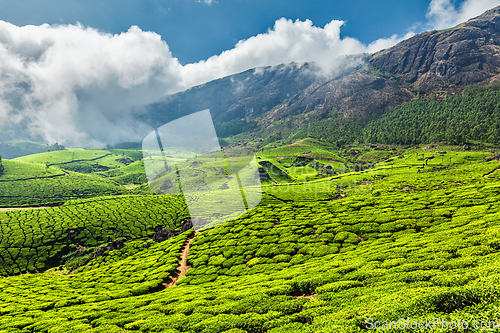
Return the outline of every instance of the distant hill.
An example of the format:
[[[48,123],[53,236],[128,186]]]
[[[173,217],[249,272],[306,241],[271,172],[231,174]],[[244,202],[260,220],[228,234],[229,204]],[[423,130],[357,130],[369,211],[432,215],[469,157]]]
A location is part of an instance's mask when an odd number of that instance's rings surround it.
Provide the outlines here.
[[[3,157],[7,159],[11,159],[22,156],[39,153],[46,152],[47,150],[47,144],[32,141],[22,140],[13,140],[11,141],[6,141],[0,142],[0,153]]]

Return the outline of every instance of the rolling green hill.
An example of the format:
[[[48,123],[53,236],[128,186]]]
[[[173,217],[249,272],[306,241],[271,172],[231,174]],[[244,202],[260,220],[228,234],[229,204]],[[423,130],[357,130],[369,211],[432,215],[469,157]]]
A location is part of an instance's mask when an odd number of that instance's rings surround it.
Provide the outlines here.
[[[377,163],[370,169],[336,174],[310,181],[263,186],[264,198],[258,207],[238,219],[194,235],[186,262],[192,268],[172,286],[182,246],[193,233],[186,232],[167,241],[156,243],[150,240],[160,216],[169,211],[166,225],[178,228],[177,222],[188,217],[173,196],[111,197],[69,202],[62,206],[46,210],[0,213],[4,243],[3,267],[13,273],[21,267],[31,267],[55,257],[59,245],[76,251],[54,263],[64,265],[44,272],[1,277],[0,327],[6,332],[130,332],[357,332],[371,321],[394,321],[405,318],[415,321],[436,318],[447,320],[500,320],[496,309],[500,304],[499,280],[500,230],[498,226],[500,190],[500,165],[497,160],[484,161],[493,154],[488,151],[466,151],[453,146],[399,150],[395,158]],[[92,258],[93,249],[118,237],[128,237],[123,247]],[[357,154],[359,159],[375,150],[368,149]]]
[[[53,151],[19,157],[14,160],[23,162],[32,163],[38,163],[42,164],[55,165],[67,163],[71,163],[73,161],[90,161],[100,159],[109,154],[109,151],[108,153],[101,150],[73,149],[67,149],[65,150]]]
[[[50,166],[58,166],[62,168],[77,168],[74,166],[87,164],[88,165],[97,164],[102,167],[108,168],[115,168],[132,163],[134,161],[142,159],[142,152],[139,150],[99,149],[79,149],[73,148],[62,150],[24,156],[14,159],[16,161],[44,164]]]
[[[11,160],[3,160],[4,173],[0,175],[0,207],[42,206],[47,205],[57,205],[71,199],[95,197],[105,195],[114,195],[129,194],[131,189],[136,186],[147,182],[143,164],[140,160],[143,152],[136,150],[106,150],[68,149],[25,156]],[[137,194],[151,194],[147,189],[143,190],[139,188],[133,191]]]
[[[0,212],[1,229],[3,236],[0,241],[0,275],[9,275],[43,270],[52,266],[60,261],[62,256],[82,248],[94,247],[121,238],[129,240],[153,235],[157,228],[178,228],[181,220],[188,218],[184,201],[174,196],[120,196],[119,198],[107,197],[101,197],[83,200],[72,200],[59,207],[41,209]]]
[[[65,175],[64,171],[61,170],[56,167],[48,167],[43,164],[36,164],[32,163],[18,162],[14,160],[7,160],[3,160],[4,173],[0,177],[0,181],[19,181],[27,179],[56,177]]]
[[[147,180],[144,167],[144,161],[136,161],[130,164],[119,168],[113,169],[107,170],[109,171],[99,172],[98,174],[113,180],[120,184],[127,185],[138,185],[142,184],[147,183]]]
[[[13,207],[32,206],[55,205],[60,204],[70,199],[95,197],[101,195],[114,195],[125,194],[129,191],[122,186],[114,182],[95,175],[89,175],[73,172],[68,172],[61,170],[56,167],[46,167],[45,165],[19,162],[8,160],[3,160],[4,172],[0,177],[0,207]]]
[[[358,64],[333,77],[324,78],[309,64],[267,68],[261,75],[252,70],[182,92],[149,108],[150,123],[159,126],[178,116],[213,106],[216,131],[223,137],[224,155],[235,157],[235,168],[249,163],[245,152],[255,153],[262,185],[249,188],[263,200],[254,208],[227,223],[196,232],[190,227],[200,216],[189,216],[185,197],[167,193],[179,174],[186,176],[184,184],[203,190],[209,181],[233,174],[213,156],[199,156],[188,166],[162,174],[148,185],[140,149],[67,149],[1,161],[0,190],[0,215],[0,332],[37,332],[302,333],[360,332],[372,330],[376,321],[386,332],[413,331],[414,323],[431,322],[430,332],[493,331],[500,329],[500,154],[500,85],[491,82],[498,78],[500,7],[452,29],[423,33],[375,55],[358,57]],[[231,214],[231,206],[222,195],[210,198],[209,205],[221,206],[224,214]],[[179,156],[168,153],[165,160],[175,163],[194,152],[179,151]],[[248,83],[240,96],[228,92],[243,81]],[[58,205],[36,209],[10,210],[15,206]],[[463,331],[449,325],[459,321],[472,329]],[[116,147],[138,148],[134,143]],[[146,156],[152,162],[161,155]],[[201,200],[194,195],[186,200]]]

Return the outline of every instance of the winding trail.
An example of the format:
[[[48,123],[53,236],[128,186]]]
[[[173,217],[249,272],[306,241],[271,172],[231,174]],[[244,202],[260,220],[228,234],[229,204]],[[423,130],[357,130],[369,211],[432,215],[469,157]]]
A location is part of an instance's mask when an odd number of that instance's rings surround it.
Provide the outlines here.
[[[176,285],[177,281],[181,279],[192,266],[187,266],[187,258],[189,254],[189,247],[190,243],[194,240],[196,233],[195,231],[191,236],[189,236],[181,249],[181,256],[179,261],[179,265],[175,271],[165,280],[169,282],[162,283],[163,288],[162,289],[171,287]]]
[[[490,172],[482,176],[485,178],[488,178],[488,176],[498,171],[499,169],[500,171],[500,167],[498,168],[497,168]],[[500,163],[500,160],[497,161]]]
[[[316,299],[317,297],[317,295],[315,294],[310,295],[304,294],[305,295],[297,296],[293,296],[293,298],[298,299],[306,298],[309,299]]]
[[[48,166],[52,166],[63,165],[69,164],[77,162],[84,162],[95,161],[111,155],[113,154],[109,153],[92,159],[85,159],[75,160],[64,162],[58,163],[48,164]]]
[[[13,182],[30,180],[49,179],[65,176],[70,175],[66,172],[62,173],[64,174],[59,174],[48,176],[42,176],[38,177],[38,176],[26,178],[10,179],[6,179],[0,180],[0,182]]]

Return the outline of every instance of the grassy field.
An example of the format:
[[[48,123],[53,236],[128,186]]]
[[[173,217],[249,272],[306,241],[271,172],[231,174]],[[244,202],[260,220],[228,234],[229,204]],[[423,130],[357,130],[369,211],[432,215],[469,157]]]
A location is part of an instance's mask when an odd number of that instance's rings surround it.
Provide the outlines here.
[[[306,138],[291,144],[276,148],[268,147],[258,154],[258,156],[265,157],[282,157],[287,156],[292,157],[296,157],[300,156],[305,157],[312,157],[327,160],[344,161],[344,159],[338,156],[334,151],[334,146],[328,143],[314,139]]]
[[[68,149],[59,151],[48,152],[24,156],[13,159],[16,161],[31,163],[55,165],[63,163],[66,163],[78,160],[83,160],[87,161],[100,159],[109,154],[110,153],[102,150],[86,149],[81,149],[76,148],[72,149]]]
[[[22,162],[40,164],[51,166],[57,166],[64,169],[75,171],[79,171],[78,167],[85,171],[84,166],[89,166],[96,165],[102,169],[108,169],[119,168],[132,163],[135,161],[142,159],[142,152],[138,150],[112,149],[79,149],[75,148],[58,151],[55,151],[19,157],[13,160]]]

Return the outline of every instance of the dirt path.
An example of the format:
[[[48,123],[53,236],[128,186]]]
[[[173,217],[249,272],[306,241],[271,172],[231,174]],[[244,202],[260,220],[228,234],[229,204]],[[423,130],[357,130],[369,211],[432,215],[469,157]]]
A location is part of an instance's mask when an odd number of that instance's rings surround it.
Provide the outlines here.
[[[195,233],[193,233],[186,241],[181,249],[181,256],[179,261],[179,265],[172,275],[166,280],[171,282],[163,282],[163,287],[168,288],[176,285],[177,281],[181,279],[192,266],[187,266],[187,258],[189,254],[189,244],[193,241],[195,237]]]
[[[311,294],[313,295],[309,295],[293,296],[293,297],[297,299],[307,298],[310,299],[316,299],[317,297],[317,295],[315,294]]]
[[[38,209],[42,209],[53,208],[53,206],[43,206],[39,207],[18,207],[4,208],[0,208],[0,212],[3,211],[8,211],[21,210]]]
[[[485,178],[488,178],[488,176],[498,171],[499,169],[500,171],[500,167],[498,168],[497,168],[494,170],[482,176]],[[500,163],[500,159],[498,162]]]
[[[60,177],[65,176],[69,175],[68,174],[67,172],[62,173],[64,174],[60,174],[48,176],[44,176],[38,177],[38,176],[26,178],[16,179],[6,179],[0,180],[0,182],[13,182],[31,180],[48,179]]]
[[[48,164],[48,166],[60,165],[64,165],[73,163],[78,162],[84,162],[95,161],[111,155],[113,154],[109,153],[102,156],[96,158],[90,159],[73,160],[71,161],[58,163]]]

